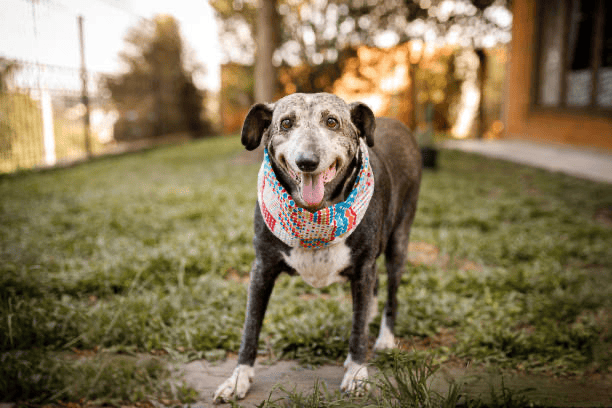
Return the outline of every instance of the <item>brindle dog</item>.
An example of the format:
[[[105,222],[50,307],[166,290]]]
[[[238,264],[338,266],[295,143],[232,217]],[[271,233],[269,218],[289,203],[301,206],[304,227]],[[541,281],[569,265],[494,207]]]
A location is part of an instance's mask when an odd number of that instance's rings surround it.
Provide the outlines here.
[[[290,94],[273,104],[255,104],[249,112],[242,128],[242,142],[248,151],[263,144],[268,150],[272,168],[283,187],[290,193],[297,205],[313,212],[347,199],[355,184],[363,155],[359,154],[360,138],[366,140],[375,181],[374,192],[362,221],[347,239],[322,249],[309,249],[288,246],[273,234],[265,224],[259,205],[255,205],[255,230],[254,245],[256,257],[251,270],[246,316],[237,366],[232,375],[218,387],[214,397],[216,402],[245,397],[253,379],[258,340],[266,308],[276,279],[281,272],[297,274],[314,287],[321,287],[336,282],[350,281],[353,307],[353,320],[344,375],[341,385],[342,391],[361,393],[367,389],[366,355],[368,343],[368,324],[377,312],[378,281],[375,260],[384,252],[388,277],[388,295],[381,321],[380,333],[373,348],[380,350],[395,347],[393,331],[397,310],[397,290],[405,264],[411,225],[415,215],[421,176],[421,161],[419,149],[409,130],[399,121],[386,118],[375,119],[371,109],[362,103],[348,104],[332,94]],[[323,174],[334,175],[331,179]]]

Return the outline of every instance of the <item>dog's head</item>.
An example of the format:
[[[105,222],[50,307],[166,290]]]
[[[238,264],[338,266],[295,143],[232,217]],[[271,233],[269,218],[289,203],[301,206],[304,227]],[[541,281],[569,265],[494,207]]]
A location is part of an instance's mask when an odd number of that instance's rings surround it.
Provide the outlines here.
[[[242,142],[247,150],[252,150],[263,144],[268,149],[270,160],[278,178],[299,205],[314,210],[342,201],[338,198],[354,174],[357,166],[355,160],[359,148],[360,138],[364,138],[368,146],[374,146],[375,117],[370,108],[360,102],[348,104],[335,95],[323,93],[318,94],[294,94],[287,96],[272,104],[256,104],[250,110],[245,120],[242,130]]]

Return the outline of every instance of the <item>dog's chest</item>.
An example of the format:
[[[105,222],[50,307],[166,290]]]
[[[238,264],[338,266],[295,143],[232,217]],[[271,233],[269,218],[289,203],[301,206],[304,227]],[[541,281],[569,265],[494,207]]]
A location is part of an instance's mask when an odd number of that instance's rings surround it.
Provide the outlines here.
[[[326,248],[316,249],[292,248],[288,254],[283,254],[286,263],[298,273],[306,283],[316,288],[321,288],[337,282],[346,282],[347,278],[339,274],[350,265],[350,248],[344,244],[344,241]]]

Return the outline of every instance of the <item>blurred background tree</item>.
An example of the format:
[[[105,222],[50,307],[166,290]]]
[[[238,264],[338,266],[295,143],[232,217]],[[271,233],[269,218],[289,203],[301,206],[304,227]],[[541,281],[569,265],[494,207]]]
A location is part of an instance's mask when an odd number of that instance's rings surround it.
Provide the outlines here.
[[[126,72],[117,76],[108,76],[103,79],[105,87],[110,91],[112,99],[120,114],[120,118],[115,125],[115,139],[121,141],[188,131],[195,137],[210,133],[210,125],[203,115],[203,109],[206,93],[194,86],[193,75],[202,70],[202,66],[193,62],[181,37],[178,23],[173,17],[166,15],[158,15],[152,20],[141,20],[139,24],[129,31],[125,39],[126,48],[119,56],[126,68]]]
[[[254,65],[254,73],[258,80],[253,83],[254,100],[259,101],[272,101],[277,94],[278,84],[277,70],[273,63],[273,54],[280,44],[282,30],[277,8],[277,0],[212,0],[211,3],[222,23],[221,27],[222,31],[220,38],[226,59],[230,62],[246,65]]]
[[[405,106],[402,119],[414,129],[417,121],[417,106],[423,94],[435,97],[426,101],[445,105],[448,112],[450,100],[460,99],[452,92],[461,92],[462,75],[454,76],[453,56],[444,55],[448,63],[443,75],[417,74],[424,55],[424,44],[436,47],[451,43],[457,48],[471,48],[479,60],[478,88],[483,96],[487,59],[483,49],[510,39],[510,20],[499,11],[508,10],[510,0],[445,0],[381,1],[353,0],[346,2],[335,0],[212,0],[212,4],[221,22],[221,34],[227,61],[249,65],[255,63],[255,101],[270,101],[292,92],[334,91],[334,84],[346,71],[347,64],[356,58],[359,47],[389,48],[412,42],[420,43],[421,47],[409,47],[406,54],[410,87],[401,98]],[[443,97],[432,89],[418,90],[412,84],[431,85],[431,81],[423,81],[421,77],[433,76],[440,86],[451,84],[447,89],[451,94]],[[257,93],[258,83],[266,84],[269,94]],[[257,70],[261,58],[269,62],[266,69]],[[261,30],[271,30],[276,36],[268,37],[260,35]],[[480,98],[480,113],[484,113],[485,98]],[[274,4],[275,13],[267,10]],[[360,80],[369,81],[366,77],[361,76]]]

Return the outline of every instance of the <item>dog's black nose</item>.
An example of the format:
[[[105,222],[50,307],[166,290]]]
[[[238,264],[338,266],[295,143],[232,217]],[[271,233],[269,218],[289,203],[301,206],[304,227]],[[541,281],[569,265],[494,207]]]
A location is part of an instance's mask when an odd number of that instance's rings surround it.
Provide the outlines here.
[[[311,152],[304,152],[297,155],[295,163],[301,171],[310,172],[315,171],[319,164],[319,157],[315,154]]]

